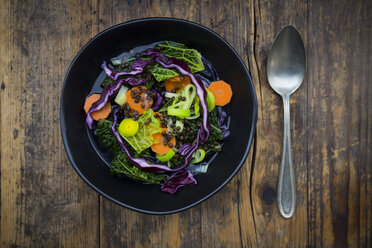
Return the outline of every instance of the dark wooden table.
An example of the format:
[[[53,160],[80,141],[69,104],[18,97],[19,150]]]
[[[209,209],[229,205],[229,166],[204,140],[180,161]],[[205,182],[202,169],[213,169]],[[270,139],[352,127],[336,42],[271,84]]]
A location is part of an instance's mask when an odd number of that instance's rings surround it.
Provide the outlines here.
[[[279,1],[129,1],[0,1],[0,42],[1,170],[1,212],[0,247],[322,247],[372,247],[372,29],[372,1],[307,1],[303,0]],[[60,135],[59,118],[60,94],[65,73],[75,55],[89,39],[110,26],[132,19],[154,16],[177,17],[197,22],[210,28],[225,38],[243,58],[253,77],[259,103],[255,160],[252,150],[244,166],[234,179],[214,197],[187,211],[167,216],[152,216],[131,211],[118,206],[97,194],[82,181],[71,167],[65,153]],[[279,214],[276,202],[276,190],[282,143],[282,101],[271,89],[266,78],[266,62],[269,49],[276,34],[287,23],[297,27],[304,40],[307,56],[307,71],[302,87],[291,97],[292,140],[297,189],[297,209],[292,219],[284,220]]]

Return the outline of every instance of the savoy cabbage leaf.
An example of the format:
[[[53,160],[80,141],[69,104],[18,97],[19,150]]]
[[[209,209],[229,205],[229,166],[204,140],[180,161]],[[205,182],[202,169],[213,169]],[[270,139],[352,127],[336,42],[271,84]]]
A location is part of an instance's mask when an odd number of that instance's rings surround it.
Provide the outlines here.
[[[155,46],[155,48],[161,50],[165,55],[169,57],[173,57],[177,59],[185,61],[191,70],[192,73],[196,73],[205,69],[202,61],[200,53],[196,50],[187,48],[184,44],[174,42],[166,41]],[[153,67],[149,69],[149,70],[158,82],[180,75],[176,70],[172,69],[163,68],[163,67],[156,63]]]
[[[170,69],[165,68],[159,65],[160,64],[156,64],[151,68],[149,70],[152,74],[156,80],[156,81],[160,82],[166,80],[166,79],[174,77],[179,75],[179,74],[176,70]]]
[[[124,136],[124,139],[133,147],[135,151],[139,154],[144,150],[148,148],[152,145],[158,142],[158,141],[153,138],[154,134],[162,132],[162,130],[160,127],[160,121],[155,118],[154,117],[154,111],[150,108],[141,115],[138,121],[139,123],[139,127],[138,131],[135,135],[130,137]],[[147,125],[143,124],[150,118],[151,122]]]
[[[174,42],[167,41],[165,42],[157,45],[154,47],[162,51],[165,55],[169,57],[173,57],[177,59],[185,61],[191,70],[192,73],[195,73],[201,71],[205,69],[203,63],[201,59],[201,55],[197,50],[188,48],[184,45],[183,44]]]

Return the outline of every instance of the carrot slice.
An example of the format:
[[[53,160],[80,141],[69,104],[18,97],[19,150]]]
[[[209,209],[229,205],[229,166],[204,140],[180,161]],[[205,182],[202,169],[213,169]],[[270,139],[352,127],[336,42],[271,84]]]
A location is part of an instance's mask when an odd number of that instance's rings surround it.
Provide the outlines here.
[[[91,115],[94,120],[106,119],[109,115],[111,111],[111,104],[109,101],[103,108],[97,111],[92,112]],[[100,94],[93,94],[87,98],[86,99],[84,106],[84,109],[87,114],[92,105],[94,103],[100,99]]]
[[[165,89],[169,92],[170,92],[175,89],[176,91],[177,92],[178,92],[190,83],[190,77],[188,76],[180,75],[182,76],[177,76],[170,78],[165,81]]]
[[[140,115],[142,114],[152,106],[153,102],[152,97],[151,99],[147,99],[147,94],[145,91],[148,89],[144,86],[136,86],[138,87],[134,87],[126,93],[127,101],[125,101],[129,104],[130,108],[138,112],[139,116]],[[137,101],[135,97],[131,96],[133,91],[134,92],[137,94],[133,94],[134,96],[138,96],[139,94],[139,100]],[[142,92],[141,94],[138,92]]]
[[[224,106],[230,102],[232,97],[232,90],[230,85],[225,82],[221,80],[220,81],[216,81],[211,83],[208,88],[213,94],[215,98],[215,102],[217,106]]]
[[[174,145],[171,147],[175,147],[176,143],[176,140],[174,136],[172,138],[167,145],[164,145],[164,137],[161,132],[153,135],[153,138],[159,141],[158,143],[152,145],[151,147],[152,151],[160,155],[163,155],[168,153],[172,148],[168,146],[170,144]],[[167,131],[167,129],[162,127],[163,131]]]

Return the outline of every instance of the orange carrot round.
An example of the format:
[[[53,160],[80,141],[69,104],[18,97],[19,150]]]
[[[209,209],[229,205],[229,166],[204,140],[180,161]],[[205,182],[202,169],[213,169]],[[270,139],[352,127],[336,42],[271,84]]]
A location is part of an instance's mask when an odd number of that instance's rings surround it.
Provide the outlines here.
[[[144,86],[138,86],[134,87],[126,93],[127,101],[125,101],[129,104],[130,108],[138,112],[139,116],[140,115],[142,114],[152,106],[153,102],[152,97],[151,99],[147,99],[147,94],[145,91],[148,89]],[[137,94],[133,94],[134,96],[138,96],[140,97],[136,99],[136,98],[132,96],[132,91],[133,92]]]
[[[173,91],[174,89],[177,93],[178,92],[190,83],[190,77],[188,76],[180,75],[182,76],[177,76],[170,78],[165,81],[165,89],[169,92]]]
[[[152,145],[151,147],[152,151],[160,155],[163,155],[168,153],[172,148],[168,146],[170,145],[168,144],[172,144],[172,147],[175,147],[176,143],[176,140],[174,136],[172,138],[165,146],[164,143],[164,137],[162,133],[158,133],[153,135],[153,138],[159,141],[158,143]],[[167,131],[167,129],[163,127],[163,131]]]
[[[97,111],[92,112],[91,115],[94,120],[106,119],[109,115],[111,111],[111,104],[109,101],[103,108]],[[84,109],[87,114],[92,105],[94,103],[100,99],[100,94],[92,94],[91,96],[87,97],[84,105]]]
[[[224,106],[230,102],[233,93],[232,92],[231,86],[225,82],[221,80],[220,81],[216,81],[211,83],[208,88],[213,94],[215,98],[215,102],[217,106]]]

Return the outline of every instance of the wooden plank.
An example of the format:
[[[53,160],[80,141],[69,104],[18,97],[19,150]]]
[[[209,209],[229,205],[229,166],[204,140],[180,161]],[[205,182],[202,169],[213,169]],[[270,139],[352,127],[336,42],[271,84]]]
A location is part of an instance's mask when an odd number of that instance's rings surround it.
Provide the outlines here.
[[[21,199],[21,191],[20,186],[21,176],[20,163],[23,161],[21,140],[23,139],[23,132],[18,132],[21,130],[19,120],[20,106],[18,97],[21,95],[21,87],[14,84],[8,84],[15,76],[19,68],[13,66],[12,57],[20,57],[20,50],[11,49],[13,45],[14,39],[11,35],[11,3],[2,1],[1,3],[0,16],[2,25],[0,26],[1,36],[0,49],[2,56],[0,56],[0,78],[1,84],[0,99],[1,115],[0,119],[1,123],[1,177],[1,224],[0,228],[1,242],[1,246],[14,244],[18,238],[22,238],[15,231],[16,229],[20,230],[19,216],[22,214],[22,208],[14,208]],[[17,134],[13,135],[15,129]]]
[[[307,93],[308,85],[306,77],[301,87],[291,97],[291,121],[293,161],[295,170],[297,191],[297,206],[293,218],[286,220],[281,217],[278,210],[276,198],[276,193],[281,155],[283,134],[283,106],[281,98],[269,86],[266,75],[266,64],[268,53],[276,34],[287,24],[293,24],[299,31],[306,43],[306,25],[307,7],[306,1],[260,1],[254,3],[254,9],[251,15],[252,22],[255,28],[248,41],[249,47],[249,63],[256,89],[259,104],[257,130],[257,154],[252,177],[252,195],[254,218],[256,229],[258,247],[303,247],[307,245],[307,194],[306,190],[307,174],[306,152],[307,138],[306,118],[303,114],[307,108]]]
[[[327,3],[309,2],[309,15],[308,56],[313,59],[308,60],[308,81],[312,84],[309,93],[309,107],[308,111],[309,129],[314,134],[309,136],[309,196],[309,239],[310,243],[317,246],[352,247],[371,247],[371,241],[371,147],[371,122],[372,118],[370,97],[372,93],[370,77],[372,70],[370,63],[371,59],[371,1],[332,1]]]
[[[101,247],[196,247],[200,246],[200,206],[191,209],[180,213],[164,216],[156,216],[138,213],[123,208],[106,200],[101,201],[102,206],[101,211]]]
[[[372,1],[252,1],[106,1],[1,1],[0,18],[0,124],[1,174],[0,247],[284,247],[345,247],[370,247],[372,235],[372,159],[371,155],[372,137],[372,86],[371,17]],[[115,24],[132,19],[153,16],[177,17],[200,23],[216,31],[234,47],[249,67],[255,84],[259,106],[255,164],[251,167],[252,151],[239,174],[220,192],[202,204],[184,212],[167,216],[154,216],[137,213],[120,207],[97,195],[78,177],[69,164],[62,145],[59,128],[59,100],[63,77],[74,56],[87,41],[99,32]],[[291,220],[282,220],[277,209],[276,191],[282,144],[282,101],[269,87],[266,77],[266,62],[269,49],[276,34],[287,23],[295,24],[305,41],[308,70],[302,86],[291,98],[292,140],[298,199],[295,215]]]
[[[202,230],[203,236],[202,241],[202,247],[248,247],[254,245],[256,240],[249,193],[250,177],[250,167],[251,155],[249,157],[239,173],[227,186],[213,197],[202,204]],[[248,66],[247,47],[248,34],[251,28],[249,15],[251,6],[249,1],[206,1],[201,9],[201,18],[200,23],[216,32],[229,42],[235,49]]]
[[[180,213],[167,216],[155,216],[138,213],[118,206],[101,196],[100,241],[101,247],[198,247],[201,243],[201,210],[200,206],[194,208]],[[177,16],[185,15],[185,18],[198,16],[197,11],[184,11],[189,7],[186,1],[169,2],[161,1],[126,2],[120,1],[110,3],[100,2],[98,11],[99,15],[99,32],[110,26],[129,20],[145,17],[158,16]]]
[[[101,227],[101,246],[115,246],[122,244],[129,246],[160,247],[196,247],[200,246],[211,247],[236,247],[241,246],[239,215],[238,180],[236,178],[219,193],[201,205],[197,207],[179,214],[161,217],[147,216],[119,208],[106,200],[102,198]],[[176,16],[200,23],[215,30],[224,37],[243,54],[244,44],[241,38],[248,36],[240,35],[235,35],[241,28],[245,28],[247,20],[245,20],[236,27],[236,21],[248,11],[246,4],[241,4],[237,1],[232,4],[234,8],[227,13],[225,9],[231,6],[231,2],[220,3],[207,1],[202,4],[190,3],[194,11],[184,11],[190,6],[184,1],[178,1],[165,3],[161,1],[154,1],[149,3],[145,1],[144,3],[131,2],[130,4],[123,3],[119,5],[114,3],[110,8],[114,17],[113,24],[119,23],[129,19],[152,16],[153,13],[160,13],[165,16]],[[248,188],[242,192],[248,194],[245,198],[250,198]],[[127,226],[119,225],[125,220]],[[255,232],[251,230],[245,237]],[[139,12],[140,6],[146,6]],[[142,235],[149,232],[149,237]],[[241,209],[242,213],[246,213],[245,209]],[[110,227],[117,227],[113,231]],[[100,16],[99,20],[105,18]],[[249,171],[249,167],[245,169]]]
[[[65,73],[71,61],[83,44],[89,40],[91,31],[88,25],[91,21],[90,12],[82,12],[80,8],[90,8],[89,3],[80,3],[66,7],[65,3],[41,2],[6,1],[1,9],[3,21],[1,27],[1,81],[6,86],[1,92],[1,184],[1,247],[49,247],[53,246],[70,247],[95,247],[98,243],[98,195],[80,180],[67,160],[60,135],[59,118],[60,91]]]

